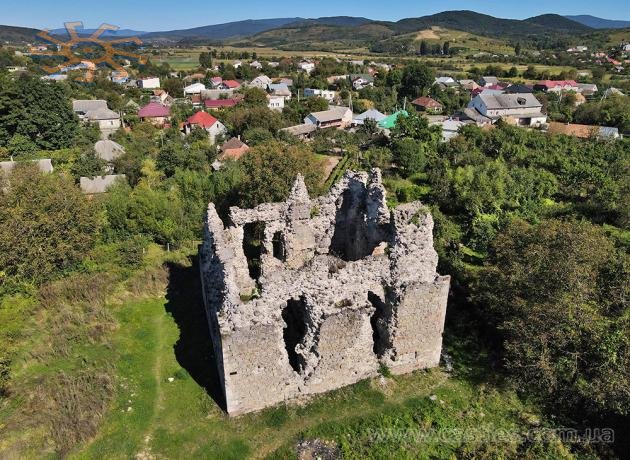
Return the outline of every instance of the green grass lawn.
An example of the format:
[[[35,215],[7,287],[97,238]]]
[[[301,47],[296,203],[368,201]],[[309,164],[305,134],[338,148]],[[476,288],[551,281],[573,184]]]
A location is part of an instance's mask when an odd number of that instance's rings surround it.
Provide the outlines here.
[[[171,280],[166,296],[124,302],[113,310],[119,324],[112,345],[118,351],[116,391],[114,402],[94,439],[71,454],[76,458],[181,458],[290,458],[295,456],[295,446],[298,440],[316,438],[334,441],[347,458],[450,458],[476,452],[505,452],[509,457],[524,447],[518,442],[488,444],[470,441],[441,442],[415,439],[414,433],[425,432],[447,435],[450,431],[484,427],[491,431],[497,427],[517,432],[528,427],[528,421],[540,418],[535,408],[524,403],[510,390],[500,388],[483,377],[482,355],[479,362],[470,360],[470,355],[457,351],[468,346],[450,347],[456,362],[454,374],[438,369],[392,378],[374,379],[312,398],[307,402],[294,403],[235,418],[228,418],[214,399],[219,399],[213,372],[207,328],[199,294],[196,267],[190,264],[170,264]],[[403,437],[373,439],[374,433],[391,433],[393,429]],[[556,446],[544,445],[544,452],[565,452]]]
[[[379,377],[317,396],[230,419],[221,408],[221,399],[201,295],[196,257],[187,250],[168,254],[152,246],[146,255],[144,266],[115,284],[103,272],[75,276],[54,283],[41,303],[17,297],[7,300],[0,311],[16,313],[33,310],[35,322],[20,326],[26,337],[14,370],[15,394],[0,401],[0,458],[150,458],[187,459],[296,458],[296,444],[302,440],[323,440],[337,447],[344,458],[553,458],[572,457],[564,445],[554,438],[533,442],[517,435],[535,426],[552,426],[535,404],[522,401],[503,381],[476,337],[465,327],[453,326],[453,304],[445,336],[445,349],[453,359],[452,372],[440,368],[394,377]],[[489,442],[489,437],[500,429],[511,436]]]

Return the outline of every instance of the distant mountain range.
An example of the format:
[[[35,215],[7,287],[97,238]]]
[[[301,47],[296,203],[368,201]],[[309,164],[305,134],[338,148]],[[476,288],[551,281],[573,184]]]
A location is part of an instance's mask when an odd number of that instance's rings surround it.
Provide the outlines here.
[[[158,40],[156,39],[178,40],[190,38],[201,38],[213,40],[222,40],[230,38],[254,35],[261,32],[275,28],[282,27],[287,24],[305,20],[296,16],[291,18],[277,18],[257,20],[246,20],[186,29],[157,32],[152,32],[145,35],[142,39]]]
[[[36,34],[40,31],[37,29],[22,27],[10,26],[4,25],[0,25],[0,43],[4,42],[11,43],[24,43],[33,42],[37,40]]]
[[[614,20],[604,19],[596,17],[589,15],[567,15],[563,17],[582,24],[595,29],[605,29],[628,28],[630,27],[630,21],[620,20]]]
[[[107,30],[100,36],[105,37],[124,37],[139,36],[146,35],[147,32],[128,29],[120,29],[118,30]],[[49,30],[50,35],[63,36],[67,36],[68,34],[66,28],[60,28],[56,29]],[[87,36],[91,35],[99,29],[86,29],[78,28],[77,31],[79,36]]]
[[[403,19],[395,22],[373,20],[362,17],[339,16],[315,18],[292,17],[239,21],[178,30],[148,32],[126,29],[115,31],[107,31],[104,36],[115,37],[138,36],[147,41],[177,42],[182,41],[210,41],[243,40],[253,43],[272,46],[297,40],[307,42],[316,38],[318,42],[326,41],[328,33],[341,40],[372,42],[439,27],[495,38],[515,39],[545,35],[573,35],[591,32],[595,29],[630,27],[630,21],[614,21],[588,16],[563,16],[555,14],[546,14],[522,20],[497,18],[492,16],[464,10],[465,11],[448,11],[421,17]],[[0,26],[0,42],[32,42],[37,40],[36,35],[39,30],[19,27]],[[51,34],[63,36],[67,34],[65,29],[52,29]],[[97,29],[81,29],[80,36],[90,35]]]
[[[470,11],[449,11],[423,17],[403,19],[396,22],[371,20],[363,17],[338,16],[307,19],[298,17],[240,21],[188,29],[148,33],[142,37],[147,40],[171,40],[194,39],[222,40],[255,36],[259,34],[278,29],[303,29],[323,27],[344,28],[348,34],[361,33],[362,29],[371,28],[389,35],[384,29],[394,34],[413,32],[437,26],[489,36],[520,36],[563,32],[572,33],[588,31],[590,27],[555,14],[542,15],[524,20],[502,19]]]

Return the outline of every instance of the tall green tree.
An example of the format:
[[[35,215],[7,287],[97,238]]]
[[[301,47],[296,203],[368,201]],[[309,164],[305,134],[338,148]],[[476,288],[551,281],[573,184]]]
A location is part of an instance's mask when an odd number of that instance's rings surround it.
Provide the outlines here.
[[[71,147],[77,135],[79,122],[72,110],[70,98],[65,86],[58,83],[44,81],[32,76],[24,75],[14,79],[8,76],[0,76],[0,146],[6,146],[16,134],[23,136],[31,140],[39,149],[52,150]]]
[[[276,141],[269,141],[252,148],[241,160],[241,165],[243,173],[243,181],[240,186],[239,193],[240,202],[242,206],[252,207],[261,203],[279,201],[286,199],[297,175],[302,173],[310,193],[317,196],[322,190],[324,175],[323,162],[317,158],[308,146],[301,144],[288,146]]]
[[[400,96],[405,96],[411,99],[413,99],[424,94],[432,85],[435,77],[434,72],[431,68],[419,61],[414,61],[403,69],[400,92]]]
[[[19,165],[10,174],[0,175],[0,265],[6,276],[17,280],[41,282],[49,279],[72,267],[83,259],[92,246],[100,228],[99,208],[94,202],[90,202],[78,189],[71,178],[54,174],[43,174],[33,165]]]

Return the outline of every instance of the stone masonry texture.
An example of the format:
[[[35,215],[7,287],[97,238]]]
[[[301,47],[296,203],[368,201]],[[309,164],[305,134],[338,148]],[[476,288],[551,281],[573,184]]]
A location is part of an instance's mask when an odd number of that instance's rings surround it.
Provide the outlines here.
[[[427,209],[419,201],[388,209],[380,170],[374,169],[368,173],[348,171],[327,195],[310,199],[302,177],[298,176],[286,202],[262,204],[253,209],[231,208],[227,225],[222,221],[211,202],[208,209],[204,240],[200,248],[200,270],[204,299],[219,376],[229,415],[237,415],[257,410],[304,395],[326,392],[377,375],[380,365],[387,365],[395,375],[435,366],[439,363],[450,277],[437,275],[437,255],[433,247],[433,220]],[[257,226],[260,241],[258,257],[249,263],[243,243],[252,224]]]

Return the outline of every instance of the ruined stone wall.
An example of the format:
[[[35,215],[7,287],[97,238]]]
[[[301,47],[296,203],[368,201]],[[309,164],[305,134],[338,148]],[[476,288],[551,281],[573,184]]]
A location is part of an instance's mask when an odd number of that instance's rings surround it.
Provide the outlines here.
[[[253,209],[231,208],[228,226],[220,220],[213,205],[209,206],[204,241],[200,248],[200,266],[205,302],[219,374],[225,393],[228,413],[234,415],[257,410],[301,395],[325,392],[376,375],[382,362],[396,374],[438,365],[450,278],[436,274],[437,256],[433,248],[431,216],[420,203],[412,203],[388,210],[380,172],[347,172],[327,195],[313,199],[309,197],[302,178],[298,176],[287,202],[263,204]],[[264,226],[259,279],[252,279],[243,247],[244,228],[253,223]]]

